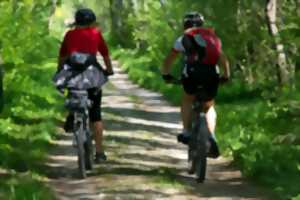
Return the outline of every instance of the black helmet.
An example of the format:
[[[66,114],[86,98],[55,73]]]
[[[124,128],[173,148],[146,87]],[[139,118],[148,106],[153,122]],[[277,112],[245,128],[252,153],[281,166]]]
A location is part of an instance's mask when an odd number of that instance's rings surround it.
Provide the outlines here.
[[[81,9],[78,9],[75,14],[75,25],[86,26],[84,25],[89,25],[95,22],[96,20],[96,16],[94,12],[91,9],[85,8]]]
[[[201,27],[203,25],[204,21],[204,16],[197,12],[191,12],[189,13],[188,13],[184,16],[183,23],[185,29],[193,27]]]

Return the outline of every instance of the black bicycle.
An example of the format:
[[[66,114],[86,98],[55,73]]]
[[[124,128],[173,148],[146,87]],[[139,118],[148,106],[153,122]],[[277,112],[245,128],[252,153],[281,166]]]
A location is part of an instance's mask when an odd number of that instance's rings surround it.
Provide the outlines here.
[[[206,114],[204,111],[204,105],[206,94],[205,90],[199,85],[197,91],[195,95],[195,100],[192,105],[193,111],[192,124],[189,136],[185,137],[181,134],[179,135],[178,140],[188,145],[188,157],[189,171],[188,169],[189,174],[196,174],[196,179],[198,183],[204,182],[206,176],[207,160],[208,155],[210,148],[210,133],[207,126],[206,118]],[[173,80],[168,83],[179,85],[182,84],[182,80]]]
[[[193,104],[193,108],[194,114],[193,114],[191,134],[190,138],[188,141],[188,161],[190,165],[189,174],[194,174],[195,173],[197,178],[196,180],[200,183],[204,182],[206,175],[207,162],[207,158],[210,147],[209,136],[210,138],[210,133],[208,129],[204,110],[203,105],[204,102],[203,97],[204,92],[203,92],[200,87],[196,95],[195,94],[196,98]]]
[[[70,113],[74,115],[73,127],[73,131],[76,142],[75,145],[77,148],[78,159],[79,173],[80,178],[86,178],[86,170],[92,170],[93,166],[93,154],[92,135],[90,130],[89,121],[89,112],[88,110],[92,103],[88,96],[88,91],[84,90],[69,89],[67,98],[65,102],[65,105],[70,112]]]

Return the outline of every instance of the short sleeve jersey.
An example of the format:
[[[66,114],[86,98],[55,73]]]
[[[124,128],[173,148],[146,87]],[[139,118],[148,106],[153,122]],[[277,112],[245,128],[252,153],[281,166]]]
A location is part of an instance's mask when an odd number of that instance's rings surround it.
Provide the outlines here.
[[[184,53],[185,51],[184,47],[182,43],[183,36],[180,36],[175,42],[173,46],[173,51],[180,52],[180,53]]]
[[[95,55],[99,52],[102,56],[108,56],[109,52],[107,46],[99,29],[95,27],[90,27],[86,28],[77,28],[70,30],[66,33],[60,49],[60,56],[63,57],[67,56],[73,53],[74,52],[78,52],[91,54]]]
[[[195,35],[196,34],[200,34],[200,35],[206,42],[206,56],[203,58],[202,63],[203,64],[213,65],[217,64],[219,57],[220,54],[222,50],[222,45],[220,40],[216,35],[212,29],[204,28],[195,28],[187,31],[185,34]],[[175,42],[172,49],[173,51],[178,52],[185,54],[185,49],[182,43],[183,36],[180,36]]]

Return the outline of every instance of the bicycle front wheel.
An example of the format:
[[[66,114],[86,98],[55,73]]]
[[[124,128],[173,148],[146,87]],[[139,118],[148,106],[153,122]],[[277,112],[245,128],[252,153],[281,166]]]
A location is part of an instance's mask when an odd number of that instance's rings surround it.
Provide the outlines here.
[[[207,127],[205,118],[204,116],[200,116],[199,122],[198,124],[196,140],[197,142],[196,150],[196,154],[194,158],[195,166],[195,170],[197,178],[197,182],[201,183],[204,182],[205,178],[206,178],[207,160],[207,144],[208,136],[209,132]]]
[[[200,147],[197,151],[197,156],[196,156],[194,161],[195,163],[195,170],[197,178],[197,182],[201,183],[204,182],[204,181],[206,177],[207,159],[206,154],[206,148],[204,148]]]

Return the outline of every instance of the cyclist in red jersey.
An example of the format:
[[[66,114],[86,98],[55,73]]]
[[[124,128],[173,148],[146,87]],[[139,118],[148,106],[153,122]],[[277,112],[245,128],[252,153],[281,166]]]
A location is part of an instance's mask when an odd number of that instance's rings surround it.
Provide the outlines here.
[[[217,94],[218,85],[220,80],[226,81],[230,78],[229,63],[225,55],[222,51],[221,42],[212,29],[202,27],[204,22],[204,18],[201,14],[194,12],[187,14],[184,18],[184,34],[177,39],[169,55],[166,57],[162,67],[162,77],[166,82],[170,82],[175,78],[170,73],[172,64],[181,52],[184,56],[184,66],[182,72],[182,79],[184,91],[181,107],[181,115],[183,123],[183,130],[182,134],[179,134],[178,140],[186,143],[185,140],[189,138],[189,131],[191,127],[192,108],[192,104],[195,98],[194,94],[199,86],[203,87],[206,95],[204,105],[208,128],[211,133],[211,149],[210,156],[215,158],[219,156],[219,150],[215,138],[216,114],[214,107],[214,99]],[[224,69],[224,75],[220,78],[218,65]],[[195,51],[196,46],[199,48]]]
[[[106,69],[102,69],[106,75],[113,75],[113,70],[109,53],[107,46],[104,40],[100,29],[96,25],[96,17],[94,13],[91,9],[78,9],[75,14],[75,20],[74,27],[65,34],[59,53],[58,70],[62,68],[64,63],[68,63],[68,60],[73,53],[82,53],[90,55],[94,58],[94,64],[101,68],[100,64],[97,61],[96,57],[99,52],[103,58]],[[89,116],[92,123],[92,127],[94,131],[94,135],[96,146],[96,152],[95,161],[98,163],[107,159],[103,147],[103,125],[101,115],[101,103],[102,93],[101,89],[96,95],[94,90],[89,91],[89,97],[93,102],[92,106],[89,110]],[[65,129],[72,129],[73,116],[69,115],[67,119],[66,125]]]

